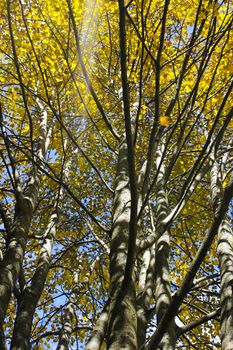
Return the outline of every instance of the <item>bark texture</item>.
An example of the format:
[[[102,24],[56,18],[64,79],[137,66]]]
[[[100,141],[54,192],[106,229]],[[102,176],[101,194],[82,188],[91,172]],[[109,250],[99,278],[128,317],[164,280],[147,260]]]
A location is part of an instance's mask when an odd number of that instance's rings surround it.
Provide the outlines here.
[[[113,208],[113,222],[110,257],[110,276],[111,280],[110,289],[110,305],[108,331],[108,343],[107,348],[111,350],[122,349],[134,350],[137,349],[137,319],[135,303],[135,294],[133,285],[130,283],[126,291],[122,283],[123,282],[127,256],[129,233],[131,198],[129,184],[128,166],[127,157],[127,146],[125,142],[123,142],[120,149],[117,170],[117,174],[115,184],[115,190]]]
[[[6,253],[0,265],[0,329],[1,333],[0,335],[1,339],[0,343],[3,348],[3,341],[4,343],[3,326],[11,295],[21,271],[24,254],[29,230],[33,213],[37,199],[38,187],[38,182],[36,179],[35,183],[31,184],[28,189],[24,194],[21,193],[18,199],[15,211],[15,216],[13,224],[11,228],[11,235]]]
[[[101,346],[105,336],[107,330],[108,318],[108,314],[109,300],[101,313],[95,325],[92,333],[86,345],[86,350],[99,350]]]
[[[163,316],[166,312],[171,302],[170,279],[169,263],[170,241],[170,235],[168,231],[160,232],[161,224],[168,215],[168,203],[166,189],[166,184],[164,183],[165,173],[165,164],[161,165],[164,147],[160,146],[157,152],[157,157],[156,164],[159,171],[157,185],[157,223],[158,239],[155,245],[155,291],[156,307],[157,323],[159,324]],[[175,349],[175,345],[177,338],[177,329],[174,319],[170,324],[158,347],[159,350],[171,350]]]
[[[30,339],[34,313],[39,299],[42,293],[49,270],[50,261],[51,259],[52,241],[55,234],[56,215],[52,215],[51,220],[48,227],[48,231],[41,250],[36,270],[31,282],[30,286],[26,287],[23,291],[19,303],[15,322],[11,346],[11,350],[15,350],[19,349],[24,350],[30,349]]]
[[[12,291],[15,287],[21,273],[23,273],[22,268],[23,260],[29,231],[32,219],[33,213],[37,205],[41,174],[39,167],[33,164],[31,172],[28,175],[28,182],[23,192],[20,186],[20,182],[18,178],[16,178],[17,182],[16,202],[14,218],[10,231],[9,240],[5,254],[0,264],[0,346],[4,349],[4,341],[3,326]],[[38,148],[36,153],[38,165],[44,159],[46,151],[47,131],[47,112],[39,102],[37,103],[40,119],[40,131],[38,139]],[[22,315],[22,317],[17,328],[25,326],[25,329],[31,328],[31,324],[30,311],[31,306],[28,293],[26,289],[26,299],[27,309]],[[20,345],[22,349],[28,349],[29,345],[29,341],[27,337],[27,341],[21,333],[20,340],[22,336],[25,340],[22,341],[23,346],[17,342],[18,349]],[[23,321],[27,319],[27,325],[24,325]],[[32,300],[35,296],[34,293],[31,294]],[[36,288],[39,287],[39,283]],[[30,325],[28,325],[29,320]]]
[[[229,220],[225,219],[222,224],[219,230],[218,235],[218,246],[217,250],[220,268],[221,282],[221,334],[222,350],[233,350],[233,236],[232,227],[230,224]]]
[[[43,240],[39,254],[36,270],[29,286],[25,287],[18,303],[18,307],[11,344],[11,350],[15,350],[19,348],[22,350],[30,349],[30,342],[33,318],[37,305],[43,291],[48,274],[52,253],[53,242],[56,235],[57,225],[61,211],[60,203],[62,202],[65,193],[61,187],[55,198],[52,212],[46,229],[43,236]],[[43,159],[50,141],[50,132],[46,133],[47,117],[43,112],[41,120],[41,131],[40,142],[41,146],[38,151],[38,156]],[[64,180],[68,179],[69,172],[71,164],[71,160],[64,165],[63,176]],[[67,143],[65,143],[65,150],[67,146]],[[39,103],[39,105],[42,110],[42,106]]]
[[[221,285],[221,297],[220,301],[221,307],[221,340],[222,350],[233,350],[233,230],[228,218],[226,217],[220,226],[218,232],[218,238],[217,253],[220,267]],[[215,154],[213,151],[211,157],[212,166],[211,171],[211,190],[213,211],[215,216],[217,215],[222,199],[222,182],[223,182],[221,169]],[[227,159],[227,154],[225,157],[225,162]]]

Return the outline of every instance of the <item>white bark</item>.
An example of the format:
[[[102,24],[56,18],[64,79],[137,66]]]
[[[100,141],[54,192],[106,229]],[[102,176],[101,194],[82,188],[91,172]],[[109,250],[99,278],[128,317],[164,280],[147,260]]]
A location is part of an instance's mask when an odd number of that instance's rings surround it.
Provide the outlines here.
[[[221,285],[221,336],[222,350],[233,350],[233,230],[228,218],[226,217],[220,226],[218,232],[218,238],[217,253],[220,267]],[[222,185],[223,181],[222,172],[214,151],[211,154],[212,165],[211,172],[211,195],[214,214],[216,216],[220,207],[222,198]],[[227,157],[225,154],[224,161],[227,162]]]
[[[0,270],[0,338],[1,346],[3,346],[4,338],[2,327],[10,299],[11,294],[21,271],[23,261],[27,238],[32,218],[33,213],[37,204],[41,173],[35,164],[33,164],[32,170],[29,176],[29,180],[23,193],[17,180],[16,206],[15,211],[14,220],[10,229],[11,232],[9,242],[6,253],[3,259]],[[40,112],[40,128],[38,144],[37,157],[38,162],[44,159],[46,151],[45,145],[47,136],[46,132],[47,128],[47,110],[44,108]]]
[[[111,350],[117,350],[123,348],[126,350],[133,350],[137,349],[137,318],[135,304],[135,293],[132,285],[126,290],[122,287],[127,257],[129,233],[130,212],[131,204],[131,198],[129,186],[129,180],[127,156],[127,147],[124,141],[120,149],[117,170],[117,174],[115,182],[115,191],[113,205],[113,225],[111,241],[110,262],[110,298],[111,298],[109,314],[108,335],[108,341],[107,348]]]

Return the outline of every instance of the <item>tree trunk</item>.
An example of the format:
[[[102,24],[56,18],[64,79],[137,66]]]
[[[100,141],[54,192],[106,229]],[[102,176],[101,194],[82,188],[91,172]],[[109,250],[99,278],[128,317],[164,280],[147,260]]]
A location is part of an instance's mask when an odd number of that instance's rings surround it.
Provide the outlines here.
[[[131,201],[129,182],[127,155],[127,146],[125,142],[123,142],[120,149],[117,169],[117,173],[115,185],[115,190],[113,206],[113,224],[111,241],[110,262],[110,300],[111,298],[109,314],[108,335],[107,348],[111,350],[125,349],[129,350],[133,350],[137,349],[137,319],[135,303],[135,295],[133,283],[126,289],[122,284],[124,277],[127,255],[129,232]]]
[[[144,350],[144,347],[146,339],[146,333],[148,325],[149,320],[149,311],[151,299],[153,297],[153,293],[155,284],[154,280],[155,254],[155,245],[152,245],[149,252],[148,249],[144,254],[144,264],[147,263],[146,259],[149,259],[149,264],[146,272],[145,281],[142,281],[142,276],[140,276],[139,282],[143,284],[143,288],[141,291],[139,288],[139,293],[137,299],[137,306],[138,328],[137,334],[138,342],[138,349]],[[155,232],[152,233],[155,234]]]
[[[58,192],[53,207],[53,211],[43,236],[43,243],[39,253],[38,261],[35,273],[34,274],[30,286],[25,288],[20,298],[15,321],[13,335],[11,343],[11,350],[18,350],[16,349],[26,350],[30,349],[30,342],[33,317],[39,300],[43,291],[48,273],[52,254],[53,241],[56,236],[57,224],[59,220],[59,215],[61,208],[58,202],[62,202],[64,195],[62,187]],[[71,162],[70,160],[64,167],[63,177],[66,181],[68,178]],[[42,159],[46,149],[45,148],[41,155]],[[44,138],[46,141],[46,131],[44,134]],[[47,138],[47,145],[49,141],[49,138]]]
[[[19,301],[18,309],[14,327],[13,335],[11,343],[11,350],[16,350],[20,348],[22,350],[26,350],[30,349],[30,341],[33,318],[36,307],[39,299],[43,291],[46,279],[48,274],[51,257],[51,253],[54,234],[55,236],[56,226],[55,228],[57,216],[55,214],[51,216],[51,220],[48,227],[47,236],[41,249],[38,263],[35,274],[32,279],[31,285],[25,288]]]
[[[167,217],[168,213],[168,205],[166,189],[166,184],[164,183],[165,169],[165,164],[161,165],[164,147],[158,147],[156,163],[158,169],[160,168],[158,176],[157,185],[157,223],[158,239],[155,246],[155,291],[156,309],[157,323],[158,325],[163,316],[166,312],[171,302],[170,279],[169,263],[170,241],[170,235],[168,231],[160,233],[160,226],[162,221]],[[170,324],[160,343],[158,347],[159,350],[171,350],[175,349],[175,345],[177,338],[176,325],[174,319]]]
[[[108,300],[95,325],[91,335],[86,345],[86,346],[85,350],[98,350],[100,349],[106,333],[107,329],[108,320],[108,316],[109,300]]]
[[[222,350],[233,350],[233,232],[229,220],[225,218],[219,228],[218,233],[217,253],[220,267],[221,285],[221,297],[220,301],[221,309],[221,329],[220,333],[221,337]],[[211,190],[213,211],[215,216],[218,214],[219,207],[221,203],[222,195],[222,177],[221,170],[214,152],[212,152],[211,155],[212,164],[211,173]]]
[[[29,230],[32,218],[38,199],[38,194],[40,183],[41,173],[37,165],[33,164],[28,183],[24,191],[21,190],[18,178],[17,191],[15,194],[16,198],[15,214],[12,226],[10,232],[9,243],[4,257],[0,264],[0,346],[4,348],[4,337],[3,326],[6,313],[10,300],[11,294],[19,277],[21,271],[27,240]],[[49,138],[47,134],[47,111],[37,100],[37,105],[40,110],[40,131],[38,139],[37,161],[39,166],[41,160],[43,160],[49,143]]]
[[[217,251],[219,262],[220,267],[221,283],[221,336],[222,350],[233,350],[233,234],[231,226],[229,220],[225,219],[220,227],[218,234],[218,244]]]
[[[37,196],[37,188],[36,184],[30,187],[28,195],[24,195],[21,193],[17,203],[14,221],[11,230],[11,235],[5,256],[4,257],[0,264],[0,331],[1,329],[0,338],[0,344],[3,348],[4,339],[3,332],[3,326],[6,313],[10,300],[11,294],[15,286],[21,270],[26,244],[29,229],[32,217],[32,214],[35,207]]]
[[[72,327],[74,315],[74,307],[72,303],[69,303],[64,310],[63,321],[62,333],[59,339],[59,344],[58,342],[57,350],[67,350],[69,349],[69,345],[72,332]]]

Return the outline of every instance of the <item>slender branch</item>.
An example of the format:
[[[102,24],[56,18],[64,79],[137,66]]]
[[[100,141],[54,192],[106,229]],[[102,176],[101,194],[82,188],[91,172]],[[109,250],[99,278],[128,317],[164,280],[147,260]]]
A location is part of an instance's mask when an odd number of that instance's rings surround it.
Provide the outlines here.
[[[74,193],[71,190],[67,184],[62,181],[62,180],[46,162],[42,160],[36,155],[35,155],[34,159],[23,149],[18,147],[11,139],[10,143],[11,143],[21,151],[25,156],[34,163],[41,172],[47,176],[52,180],[64,188],[67,192],[74,200],[88,215],[103,231],[109,233],[109,230],[100,223],[96,218]],[[48,171],[44,170],[46,166],[50,170]],[[25,144],[24,147],[27,150],[29,150]],[[41,165],[37,163],[40,161]]]
[[[165,0],[163,15],[162,20],[162,24],[160,36],[159,46],[155,63],[156,74],[155,83],[155,95],[154,99],[155,107],[155,112],[153,125],[150,136],[147,157],[147,161],[144,180],[142,190],[143,198],[146,193],[148,188],[153,157],[155,151],[158,144],[159,136],[161,136],[161,132],[163,129],[158,126],[159,117],[160,113],[160,78],[161,64],[160,66],[162,52],[163,50],[165,33],[167,13],[170,0]],[[158,137],[156,139],[156,133]]]
[[[31,115],[28,104],[24,86],[22,77],[20,67],[19,61],[16,49],[15,42],[12,25],[11,16],[11,0],[7,0],[7,12],[8,24],[10,35],[11,42],[14,60],[14,62],[16,69],[21,90],[22,94],[22,96],[26,112],[28,117],[30,129],[30,134],[31,150],[33,156],[33,124]]]
[[[180,328],[178,332],[180,336],[203,324],[210,320],[218,318],[220,315],[221,309],[218,309],[198,319],[193,321],[188,324],[181,327]]]

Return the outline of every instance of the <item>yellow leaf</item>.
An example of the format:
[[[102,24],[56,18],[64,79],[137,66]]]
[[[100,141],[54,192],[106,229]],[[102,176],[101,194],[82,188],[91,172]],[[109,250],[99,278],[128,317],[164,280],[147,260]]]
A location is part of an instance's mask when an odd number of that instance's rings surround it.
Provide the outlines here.
[[[228,185],[228,181],[229,182],[227,178],[223,181],[222,186],[224,190]]]
[[[23,130],[22,128],[22,133],[23,135],[28,134],[28,133],[30,130],[30,126],[28,125],[24,125]]]
[[[159,119],[160,124],[163,126],[167,126],[171,124],[171,118],[168,116],[161,116]]]

